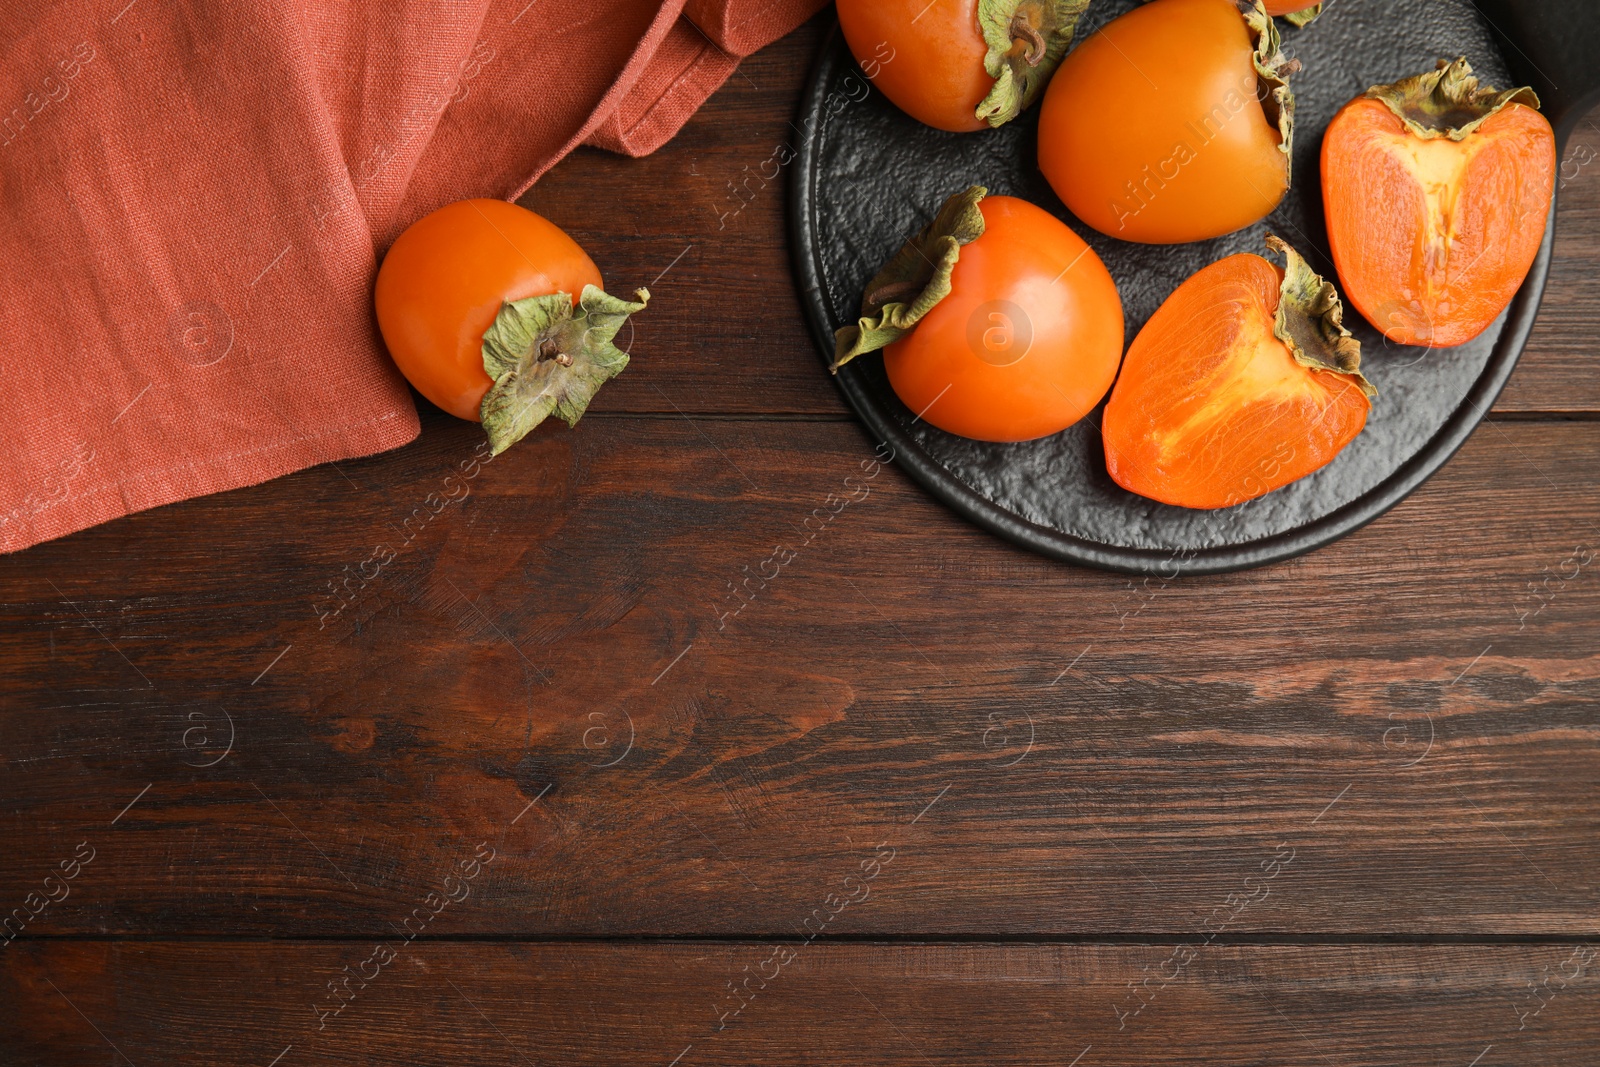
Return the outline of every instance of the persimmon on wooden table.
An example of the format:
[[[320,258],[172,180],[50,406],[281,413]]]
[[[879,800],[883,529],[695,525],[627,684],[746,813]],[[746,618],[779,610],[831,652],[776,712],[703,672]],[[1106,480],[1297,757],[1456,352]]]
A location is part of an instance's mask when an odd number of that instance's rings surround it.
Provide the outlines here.
[[[1317,554],[1243,574],[1163,583],[1075,569],[1020,552],[958,520],[873,456],[807,337],[788,269],[781,148],[822,26],[819,22],[750,61],[669,148],[642,162],[582,151],[539,182],[525,202],[572,232],[612,278],[646,281],[655,297],[630,343],[634,361],[575,432],[549,425],[489,464],[473,460],[479,430],[429,410],[421,440],[401,450],[134,516],[0,560],[2,912],[29,918],[0,951],[0,1062],[7,1064],[930,1064],[1543,1064],[1593,1062],[1600,1049],[1600,726],[1600,376],[1596,376],[1600,203],[1599,127],[1580,128],[1567,164],[1551,289],[1528,351],[1491,418],[1442,472],[1388,517]]]

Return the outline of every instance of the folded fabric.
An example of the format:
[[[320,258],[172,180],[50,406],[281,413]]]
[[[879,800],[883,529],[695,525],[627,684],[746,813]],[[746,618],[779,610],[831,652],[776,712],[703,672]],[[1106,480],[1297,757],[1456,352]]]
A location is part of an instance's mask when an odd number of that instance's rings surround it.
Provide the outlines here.
[[[144,508],[266,480],[316,463],[369,454],[405,444],[419,432],[409,393],[383,352],[372,323],[369,294],[378,255],[405,225],[441,204],[468,196],[515,196],[583,142],[638,156],[661,146],[748,53],[785,33],[821,6],[821,0],[623,0],[579,6],[555,0],[197,0],[180,6],[145,0],[12,6],[0,74],[0,254],[9,268],[0,300],[0,402],[7,412],[0,447],[0,551],[12,551]]]

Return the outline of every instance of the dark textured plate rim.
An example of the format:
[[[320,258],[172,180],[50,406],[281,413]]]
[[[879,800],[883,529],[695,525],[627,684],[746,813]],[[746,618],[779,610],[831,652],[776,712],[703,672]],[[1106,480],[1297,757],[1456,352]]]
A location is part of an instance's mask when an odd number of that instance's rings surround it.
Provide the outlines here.
[[[1504,328],[1473,388],[1431,439],[1383,481],[1353,501],[1319,519],[1266,538],[1197,550],[1141,549],[1107,545],[1027,521],[977,493],[930,456],[875,399],[857,368],[849,365],[834,378],[848,403],[879,441],[893,449],[897,461],[925,491],[968,520],[1020,546],[1062,561],[1117,572],[1168,577],[1225,573],[1275,563],[1313,551],[1363,527],[1389,511],[1447,463],[1484,418],[1506,385],[1532,330],[1547,279],[1553,246],[1556,199],[1554,193],[1543,242],[1528,276],[1512,302]],[[825,365],[832,360],[834,327],[823,294],[813,221],[819,123],[800,122],[795,175],[788,194],[793,260],[807,321]],[[821,113],[826,87],[844,50],[838,47],[837,22],[822,45],[801,104],[800,118]]]

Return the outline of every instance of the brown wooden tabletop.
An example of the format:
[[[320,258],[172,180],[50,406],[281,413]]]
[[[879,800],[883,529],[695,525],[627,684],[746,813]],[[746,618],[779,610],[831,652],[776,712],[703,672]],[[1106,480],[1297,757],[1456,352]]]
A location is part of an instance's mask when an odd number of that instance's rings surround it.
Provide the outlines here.
[[[1311,556],[1242,574],[1162,583],[1076,569],[1024,553],[957,519],[872,455],[807,337],[789,268],[783,180],[744,182],[783,143],[823,27],[816,21],[747,63],[668,148],[639,162],[586,150],[558,166],[523,201],[573,232],[621,290],[648,283],[656,299],[637,321],[632,364],[575,432],[552,424],[490,464],[475,459],[478,429],[426,409],[422,438],[408,448],[134,516],[0,560],[0,758],[4,761],[0,912],[27,919],[0,947],[0,1064],[841,1064],[1591,1064],[1600,1060],[1600,657],[1600,345],[1600,166],[1600,125],[1579,128],[1565,173],[1552,278],[1531,344],[1493,415],[1442,472],[1381,521]],[[807,543],[800,524],[853,474],[867,489]],[[732,593],[779,544],[801,547],[779,576]]]

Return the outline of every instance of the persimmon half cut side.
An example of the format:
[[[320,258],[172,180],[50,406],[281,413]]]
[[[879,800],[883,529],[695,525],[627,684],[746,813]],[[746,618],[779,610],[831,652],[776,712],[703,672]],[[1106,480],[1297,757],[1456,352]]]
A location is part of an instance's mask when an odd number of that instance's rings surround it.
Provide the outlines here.
[[[1277,266],[1255,254],[1236,254],[1204,268],[1181,285],[1146,324],[1129,349],[1102,421],[1109,474],[1124,489],[1163,503],[1195,509],[1227,508],[1288,484],[1325,466],[1364,429],[1370,408],[1371,387],[1359,373],[1359,348],[1340,325],[1336,294],[1290,252],[1290,284]],[[1282,293],[1298,286],[1301,294],[1317,294],[1304,302],[1312,312],[1290,331],[1305,340],[1307,352],[1328,340],[1341,354],[1332,358],[1343,370],[1308,365],[1275,333]]]
[[[1521,286],[1543,242],[1558,162],[1554,134],[1547,120],[1521,97],[1485,106],[1468,132],[1441,124],[1439,130],[1406,122],[1388,102],[1370,94],[1397,89],[1415,78],[1391,87],[1378,87],[1343,107],[1329,126],[1322,148],[1323,192],[1331,246],[1342,289],[1358,310],[1389,339],[1408,346],[1451,347],[1473,340],[1500,316]],[[1470,67],[1458,59],[1457,78],[1470,79]],[[1456,110],[1448,119],[1472,118],[1471,110]],[[1472,78],[1473,94],[1507,95],[1478,89]],[[1436,75],[1452,77],[1444,65]]]

